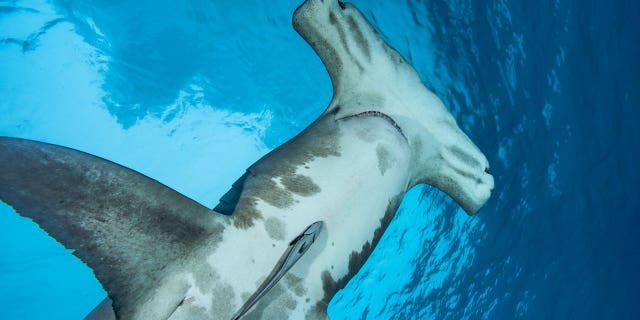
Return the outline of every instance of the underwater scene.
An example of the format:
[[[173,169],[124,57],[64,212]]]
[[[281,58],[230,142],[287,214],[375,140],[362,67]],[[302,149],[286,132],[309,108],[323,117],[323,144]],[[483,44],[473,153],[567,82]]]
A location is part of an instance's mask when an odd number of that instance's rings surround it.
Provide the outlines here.
[[[495,184],[491,197],[476,215],[470,215],[444,192],[425,184],[416,185],[407,194],[373,252],[355,276],[330,301],[326,310],[330,319],[640,319],[640,116],[640,1],[515,0],[356,0],[352,1],[387,43],[415,68],[424,85],[441,99],[460,127],[488,159]],[[228,0],[140,1],[17,0],[0,2],[0,136],[23,138],[69,147],[113,161],[154,179],[211,209],[251,164],[304,130],[325,111],[333,96],[332,82],[320,58],[292,26],[292,15],[303,0]],[[0,201],[0,319],[82,319],[108,295],[90,268],[32,221],[17,214],[11,205]]]

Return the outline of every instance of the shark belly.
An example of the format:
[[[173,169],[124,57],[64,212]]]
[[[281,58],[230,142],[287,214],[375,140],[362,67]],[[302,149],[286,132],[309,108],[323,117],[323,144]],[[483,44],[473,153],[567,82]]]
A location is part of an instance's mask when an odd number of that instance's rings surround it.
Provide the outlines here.
[[[264,158],[251,168],[247,183],[249,187],[243,192],[237,211],[228,218],[219,244],[216,249],[206,253],[200,275],[185,273],[182,277],[191,284],[184,298],[187,303],[176,310],[171,319],[194,319],[195,312],[211,315],[216,319],[230,319],[267,277],[292,239],[313,222],[322,220],[324,227],[315,243],[274,288],[263,297],[242,319],[326,319],[326,307],[331,298],[357,271],[366,259],[394,213],[407,187],[409,159],[408,147],[400,134],[381,119],[374,118],[340,122],[326,117],[316,128],[325,129],[329,127],[336,131],[333,142],[338,153],[324,157],[318,156],[297,165],[289,175],[274,175],[280,170],[263,168],[281,165],[269,163],[270,157]],[[286,179],[303,181],[313,185],[314,192],[301,192]],[[284,148],[288,158],[296,158],[295,152],[307,153],[314,145]],[[262,188],[268,188],[282,197],[291,197],[285,205],[269,197]],[[195,279],[207,278],[209,283],[206,289]],[[242,210],[251,210],[253,215],[250,222]],[[251,201],[252,207],[242,203]]]

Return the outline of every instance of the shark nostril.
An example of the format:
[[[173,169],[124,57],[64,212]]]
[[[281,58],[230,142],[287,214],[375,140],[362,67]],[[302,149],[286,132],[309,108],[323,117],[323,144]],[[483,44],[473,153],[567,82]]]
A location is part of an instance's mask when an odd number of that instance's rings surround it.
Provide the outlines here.
[[[486,167],[484,171],[486,172],[484,173],[490,174],[490,170],[489,167]]]
[[[346,9],[346,7],[342,1],[338,1],[338,3],[339,5],[342,10]]]

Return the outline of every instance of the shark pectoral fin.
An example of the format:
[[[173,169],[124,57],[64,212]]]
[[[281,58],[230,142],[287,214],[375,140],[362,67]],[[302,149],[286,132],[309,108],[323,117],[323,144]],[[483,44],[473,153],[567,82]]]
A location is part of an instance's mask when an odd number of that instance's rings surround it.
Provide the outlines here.
[[[226,215],[230,215],[234,212],[240,198],[244,185],[244,183],[249,173],[248,169],[242,176],[233,183],[231,188],[221,197],[217,206],[213,210],[219,213]]]
[[[137,314],[140,308],[171,274],[172,266],[188,257],[189,253],[211,241],[222,231],[223,225],[216,220],[212,211],[154,180],[112,162],[72,149],[28,140],[0,137],[0,199],[13,207],[20,215],[30,218],[67,248],[75,250],[74,254],[90,267],[113,301],[113,309],[118,319],[133,319],[145,316]],[[176,292],[176,302],[185,297]]]
[[[244,315],[264,296],[274,287],[277,283],[295,264],[307,251],[314,242],[322,229],[322,221],[317,221],[312,224],[303,231],[302,233],[292,240],[290,244],[270,274],[263,282],[256,291],[245,303],[232,318],[234,320],[240,319]]]

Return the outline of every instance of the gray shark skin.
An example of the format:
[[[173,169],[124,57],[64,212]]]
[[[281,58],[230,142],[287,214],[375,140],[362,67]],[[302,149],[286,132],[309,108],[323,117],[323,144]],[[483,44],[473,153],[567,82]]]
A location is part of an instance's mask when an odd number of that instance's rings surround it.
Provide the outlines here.
[[[494,186],[487,159],[462,131],[441,101],[423,85],[415,70],[382,39],[356,7],[334,0],[306,0],[294,13],[293,26],[321,58],[331,78],[334,95],[325,112],[305,130],[252,165],[221,200],[218,211],[208,209],[155,180],[105,159],[65,147],[16,138],[0,137],[0,199],[13,207],[17,213],[32,220],[89,266],[108,294],[106,298],[86,319],[328,319],[326,308],[332,298],[358,271],[376,245],[395,213],[405,193],[415,185],[427,183],[437,187],[449,195],[469,214],[475,214],[489,198]]]

